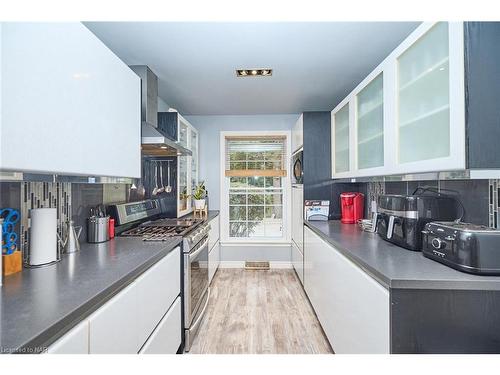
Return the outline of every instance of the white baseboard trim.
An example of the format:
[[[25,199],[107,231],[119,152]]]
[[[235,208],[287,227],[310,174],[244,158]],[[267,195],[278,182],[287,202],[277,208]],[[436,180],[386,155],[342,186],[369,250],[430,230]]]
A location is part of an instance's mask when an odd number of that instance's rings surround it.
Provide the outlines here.
[[[241,269],[245,268],[245,261],[220,261],[219,268],[241,268]],[[270,268],[273,269],[293,269],[293,266],[291,262],[283,261],[271,261],[270,264]]]

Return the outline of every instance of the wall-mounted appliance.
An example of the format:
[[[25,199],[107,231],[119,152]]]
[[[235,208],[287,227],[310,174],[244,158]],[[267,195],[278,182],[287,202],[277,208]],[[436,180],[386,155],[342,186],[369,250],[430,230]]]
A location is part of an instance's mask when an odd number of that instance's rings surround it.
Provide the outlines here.
[[[142,154],[150,156],[168,156],[181,155],[190,156],[192,152],[174,140],[158,128],[158,78],[146,65],[135,65],[130,67],[141,79],[141,130]]]
[[[292,155],[292,184],[303,184],[303,178],[304,174],[303,165],[303,150],[302,148],[298,150]]]

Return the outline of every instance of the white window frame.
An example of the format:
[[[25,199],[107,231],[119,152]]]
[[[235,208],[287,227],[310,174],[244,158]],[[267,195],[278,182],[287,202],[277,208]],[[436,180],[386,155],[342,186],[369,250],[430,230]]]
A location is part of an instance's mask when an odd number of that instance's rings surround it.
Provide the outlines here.
[[[291,131],[220,131],[220,211],[221,243],[226,244],[291,244],[291,180],[290,176],[291,140]],[[239,238],[229,237],[229,178],[225,177],[226,159],[226,148],[225,146],[226,138],[230,136],[278,136],[285,137],[285,144],[286,150],[284,163],[284,167],[287,172],[287,176],[282,178],[283,198],[283,237],[279,239],[252,238],[246,237]]]

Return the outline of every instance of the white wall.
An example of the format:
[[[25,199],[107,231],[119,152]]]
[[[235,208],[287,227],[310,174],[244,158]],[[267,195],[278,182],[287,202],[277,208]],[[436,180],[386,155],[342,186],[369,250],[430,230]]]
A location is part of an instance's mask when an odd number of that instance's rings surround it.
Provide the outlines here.
[[[260,130],[265,131],[291,130],[300,115],[296,114],[285,114],[283,115],[244,115],[234,116],[226,115],[218,116],[214,115],[210,116],[184,116],[199,132],[200,170],[199,179],[205,181],[209,196],[209,208],[213,210],[219,210],[220,204],[220,131],[256,131]]]
[[[162,98],[158,97],[158,112],[166,112],[168,111],[170,107]]]

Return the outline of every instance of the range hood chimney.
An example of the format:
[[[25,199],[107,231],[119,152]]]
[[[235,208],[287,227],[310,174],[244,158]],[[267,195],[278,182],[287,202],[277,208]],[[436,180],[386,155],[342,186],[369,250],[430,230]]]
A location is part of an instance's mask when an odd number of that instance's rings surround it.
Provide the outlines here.
[[[158,77],[145,65],[135,65],[130,67],[141,79],[141,133],[142,153],[147,156],[155,156],[192,155],[191,151],[185,148],[166,136],[157,126],[158,122]]]

